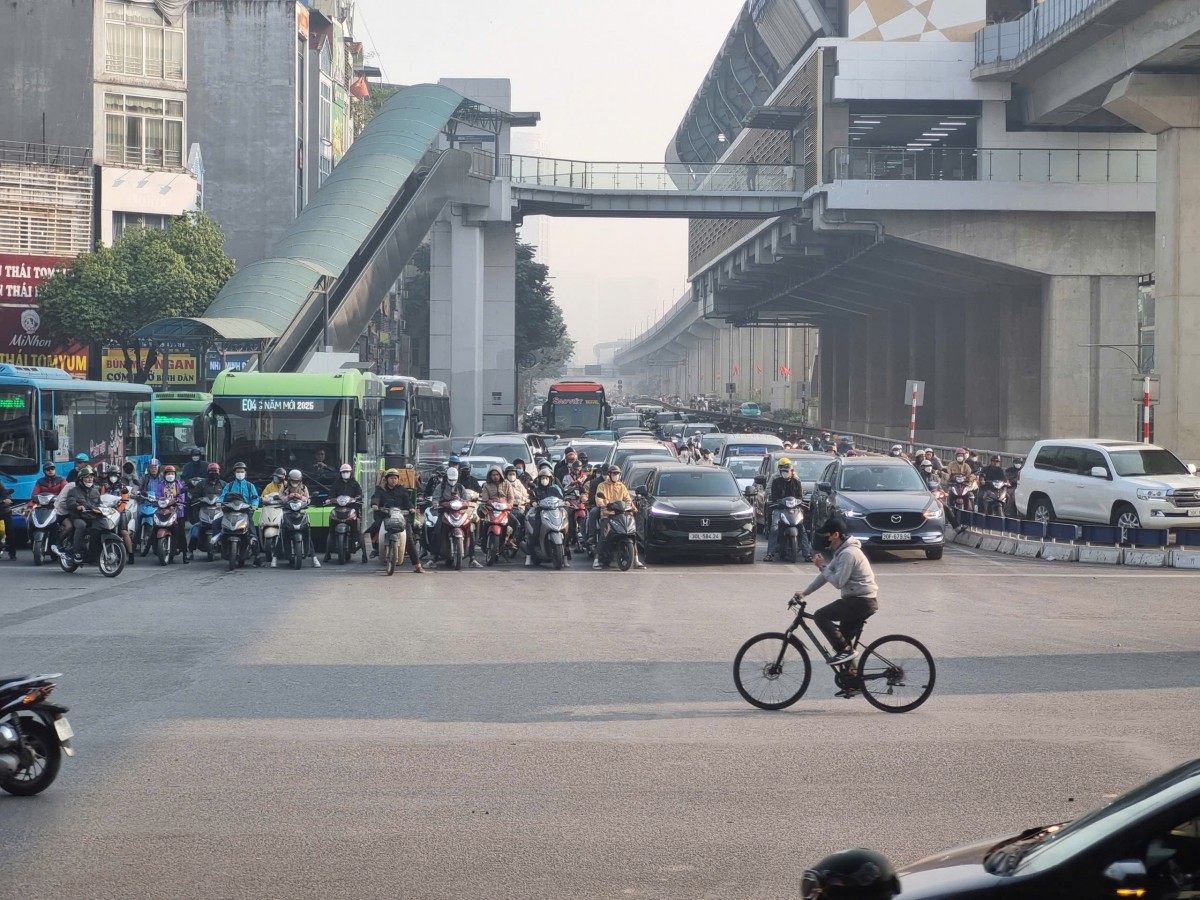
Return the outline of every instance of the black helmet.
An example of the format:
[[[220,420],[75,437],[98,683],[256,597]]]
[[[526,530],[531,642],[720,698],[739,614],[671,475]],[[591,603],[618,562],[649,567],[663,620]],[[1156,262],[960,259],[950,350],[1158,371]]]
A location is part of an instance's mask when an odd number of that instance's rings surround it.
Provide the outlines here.
[[[893,866],[881,853],[863,848],[841,850],[828,856],[804,872],[801,881],[801,897],[806,900],[887,900],[901,893],[900,883]]]

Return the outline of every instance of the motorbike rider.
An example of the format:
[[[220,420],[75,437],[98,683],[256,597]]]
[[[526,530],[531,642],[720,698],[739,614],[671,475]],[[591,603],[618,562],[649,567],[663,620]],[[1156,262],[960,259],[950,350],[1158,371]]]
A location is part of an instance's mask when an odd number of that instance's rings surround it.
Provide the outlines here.
[[[920,468],[923,461],[928,461],[931,465],[934,472],[941,479],[943,475],[943,464],[936,456],[932,448],[925,448],[914,462],[914,466]]]
[[[190,462],[186,463],[181,474],[182,479],[186,482],[195,478],[202,478],[206,477],[207,471],[207,464],[204,459],[203,450],[197,446],[192,448],[189,454]]]
[[[855,660],[857,653],[843,632],[861,632],[861,625],[878,610],[878,590],[872,568],[858,540],[849,535],[846,520],[834,515],[825,521],[818,532],[827,536],[830,557],[818,552],[813,560],[819,571],[806,588],[794,594],[789,606],[800,601],[828,582],[841,591],[841,598],[815,611],[814,618],[836,655],[829,661],[832,666]],[[848,688],[838,692],[836,696],[849,697],[858,694],[858,689]]]
[[[1010,487],[1007,498],[1005,513],[1006,517],[1017,517],[1017,512],[1015,502],[1016,491],[1025,461],[1025,457],[1015,457],[1011,466],[1005,468],[1005,479]]]
[[[620,467],[614,464],[609,466],[606,479],[597,486],[595,498],[601,519],[599,528],[597,550],[593,563],[593,569],[608,567],[607,563],[601,564],[599,549],[607,538],[608,527],[607,522],[615,513],[608,509],[608,504],[623,501],[632,507],[636,506],[630,492],[622,480]],[[645,565],[638,557],[636,541],[634,541],[634,566],[639,569],[644,569]]]
[[[74,466],[71,472],[68,473],[67,479],[68,483],[72,484],[76,483],[80,469],[86,466],[90,468],[90,458],[87,453],[80,452],[73,459]]]
[[[562,488],[554,481],[553,471],[548,463],[543,463],[539,469],[530,494],[532,505],[527,521],[528,529],[527,548],[525,566],[532,567],[532,550],[538,543],[540,535],[541,517],[540,509],[537,504],[542,500],[552,496],[563,498]]]
[[[225,485],[223,497],[232,494],[238,494],[254,509],[258,508],[260,501],[259,492],[252,482],[247,479],[247,465],[243,462],[235,462],[233,469],[234,480]],[[253,545],[253,564],[256,568],[261,565],[259,554],[261,544],[256,535]]]
[[[142,493],[158,496],[163,480],[159,459],[153,458],[148,462],[145,475],[142,481]]]
[[[69,521],[69,517],[64,508],[58,508],[69,485],[68,481],[57,474],[56,464],[52,461],[47,461],[42,468],[43,474],[34,485],[30,499],[27,505],[27,510],[32,510],[36,505],[36,498],[41,494],[53,494],[56,498],[56,506],[58,510],[60,527],[59,534],[50,536],[49,543],[52,553],[59,544],[63,533],[63,520]],[[0,482],[0,497],[4,496],[6,490]],[[4,503],[0,499],[0,518],[2,518]],[[27,525],[32,536],[32,522],[27,518]],[[7,523],[5,527],[7,533]]]
[[[565,493],[573,489],[582,490],[582,486],[586,481],[587,475],[582,461],[577,458],[569,466],[562,478],[559,480]]]
[[[848,435],[842,435],[836,446],[836,455],[843,457],[855,454],[855,449],[852,437]]]
[[[163,479],[156,496],[160,498],[174,499],[177,504],[177,518],[175,526],[175,540],[182,552],[182,563],[187,564],[190,560],[190,554],[187,549],[186,532],[185,526],[187,506],[186,485],[179,480],[174,466],[169,465],[163,468]]]
[[[348,463],[344,463],[339,467],[338,476],[330,489],[330,496],[326,501],[326,505],[335,505],[337,497],[347,496],[354,500],[362,501],[364,497],[364,492],[360,484],[353,476],[353,467]],[[366,563],[368,558],[365,544],[359,534],[358,539],[362,553],[361,562]],[[324,559],[328,563],[331,559],[332,540],[327,538]]]
[[[988,464],[978,471],[978,478],[980,492],[977,496],[977,510],[984,513],[988,512],[984,507],[984,499],[982,495],[985,490],[991,491],[990,483],[994,481],[1007,482],[1005,470],[1001,464],[1001,457],[997,454],[993,454],[990,458]]]
[[[902,458],[904,455],[903,445],[899,444],[893,444],[889,450],[889,456],[896,458]]]
[[[286,500],[301,499],[306,501],[310,500],[309,492],[303,480],[303,473],[298,469],[293,469],[287,472],[287,481],[280,489]],[[305,555],[312,560],[314,568],[321,568],[321,563],[316,557],[312,537],[312,527],[305,529]]]
[[[514,539],[519,542],[521,533],[520,526],[521,518],[518,512],[518,505],[528,501],[528,495],[523,486],[515,477],[515,469],[509,465],[508,469],[513,469],[513,477],[510,482],[498,466],[491,466],[480,493],[481,499],[486,501],[501,498],[510,504],[509,517],[514,523]],[[481,527],[482,537],[480,547],[486,551],[486,543],[490,536],[490,531],[486,528],[486,523],[481,517]]]
[[[964,475],[969,483],[974,483],[976,468],[972,466],[968,459],[968,455],[965,448],[956,448],[954,460],[945,467],[945,477],[952,480],[955,475]]]
[[[578,452],[572,447],[568,445],[563,457],[559,462],[555,464],[553,471],[554,478],[559,484],[564,484],[564,480],[570,469],[572,463],[578,462]]]
[[[129,486],[123,481],[120,469],[114,463],[102,464],[97,467],[101,475],[99,485],[102,496],[109,495],[114,495],[121,498],[117,508],[121,514],[117,526],[117,532],[126,547],[129,566],[134,564],[134,558],[133,545],[130,527],[132,516],[128,506],[131,493]]]
[[[819,440],[817,443],[817,448],[819,451],[828,453],[836,448],[829,432],[822,432]]]
[[[209,500],[215,498],[219,500],[224,496],[226,485],[220,474],[220,467],[217,462],[208,463],[206,477],[199,489],[199,496],[193,497],[193,501],[197,502],[201,499]],[[194,552],[199,541],[201,526],[198,520],[191,529],[188,547],[189,552]],[[211,539],[211,535],[207,536]]]
[[[518,479],[524,486],[527,492],[532,492],[534,478],[526,470],[526,462],[520,458],[512,460],[512,464],[517,472]]]
[[[528,489],[518,476],[515,466],[507,465],[503,473],[505,482],[511,491],[512,497],[512,509],[509,515],[514,518],[517,524],[517,528],[514,538],[518,544],[523,540],[526,526],[526,509],[531,501]]]
[[[795,472],[790,458],[784,457],[778,461],[776,478],[772,479],[768,501],[768,508],[770,515],[767,552],[763,559],[764,563],[773,561],[778,547],[778,539],[779,523],[781,511],[779,505],[785,497],[795,497],[803,500],[804,492],[802,481],[795,477]],[[806,527],[802,524],[799,530],[800,551],[806,562],[813,561],[813,551]]]
[[[9,560],[16,560],[15,542],[16,540],[12,516],[13,503],[11,491],[0,480],[0,523],[3,527],[3,536]]]
[[[287,471],[282,467],[277,467],[274,472],[271,480],[262,490],[260,495],[264,497],[282,491],[287,477]]]
[[[468,489],[477,493],[481,490],[482,485],[479,481],[472,473],[469,463],[460,460],[458,465],[459,473],[459,483]]]
[[[437,486],[436,492],[430,495],[430,500],[439,511],[434,533],[434,546],[431,556],[430,568],[435,568],[446,533],[447,526],[440,510],[441,504],[455,499],[470,501],[472,490],[460,482],[460,469],[457,463],[453,463],[447,467]],[[482,567],[472,556],[470,567]]]
[[[76,483],[68,490],[66,499],[73,525],[73,539],[72,552],[76,563],[82,563],[86,545],[87,523],[84,517],[85,512],[99,508],[101,492],[96,482],[95,473],[89,465],[78,467]]]
[[[424,570],[417,555],[416,546],[410,519],[408,514],[413,508],[410,489],[400,485],[400,473],[398,469],[393,468],[387,470],[382,484],[377,487],[370,501],[373,519],[370,531],[372,545],[371,558],[378,558],[378,540],[382,529],[385,516],[382,509],[399,508],[405,511],[406,552],[413,565],[414,573],[423,574]]]

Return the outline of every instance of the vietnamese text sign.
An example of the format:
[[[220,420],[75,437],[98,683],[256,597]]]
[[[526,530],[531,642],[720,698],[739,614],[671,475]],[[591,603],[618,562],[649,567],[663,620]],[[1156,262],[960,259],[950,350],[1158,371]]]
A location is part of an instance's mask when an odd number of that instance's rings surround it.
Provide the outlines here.
[[[158,354],[156,362],[146,383],[153,385],[162,385],[164,356],[169,369],[167,381],[169,386],[193,385],[197,384],[197,358],[195,354],[174,353]],[[125,354],[121,349],[108,348],[103,351],[101,364],[102,380],[112,382],[125,382],[129,380],[125,365]],[[150,352],[144,349],[136,352],[143,366]],[[130,355],[132,363],[136,355],[131,351]]]

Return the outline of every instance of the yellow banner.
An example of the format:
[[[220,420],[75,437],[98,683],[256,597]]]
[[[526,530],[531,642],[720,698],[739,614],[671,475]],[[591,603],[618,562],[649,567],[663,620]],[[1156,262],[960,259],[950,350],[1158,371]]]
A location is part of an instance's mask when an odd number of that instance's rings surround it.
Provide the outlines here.
[[[165,355],[169,371],[167,382],[168,386],[192,386],[197,384],[198,362],[196,355],[179,352],[171,352]],[[119,349],[104,349],[101,360],[102,380],[113,382],[125,382],[129,380],[126,370],[124,352]],[[164,354],[160,352],[146,384],[162,386]],[[150,352],[142,349],[139,353],[141,365],[144,365]]]

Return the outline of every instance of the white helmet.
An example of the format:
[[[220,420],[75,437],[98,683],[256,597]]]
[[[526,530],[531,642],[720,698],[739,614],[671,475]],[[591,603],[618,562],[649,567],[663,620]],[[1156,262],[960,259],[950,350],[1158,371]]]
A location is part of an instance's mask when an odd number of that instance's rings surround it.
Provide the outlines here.
[[[302,472],[298,469],[293,469],[288,472],[288,479],[291,481],[302,481]]]
[[[446,473],[446,482],[451,485],[457,484],[459,477],[459,470],[455,467],[450,467]]]

